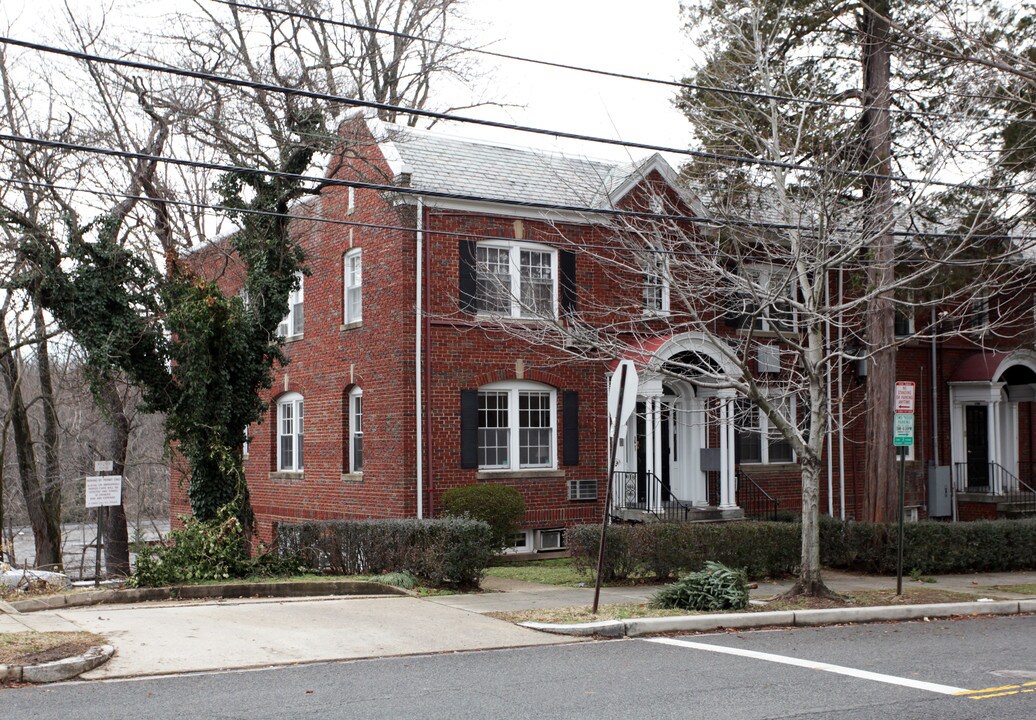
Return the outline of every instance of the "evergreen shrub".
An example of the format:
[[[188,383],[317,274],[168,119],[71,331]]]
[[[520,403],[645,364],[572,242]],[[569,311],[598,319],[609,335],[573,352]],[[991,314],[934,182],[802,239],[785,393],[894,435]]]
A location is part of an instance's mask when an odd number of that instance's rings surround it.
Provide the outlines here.
[[[682,577],[677,581],[659,590],[652,598],[650,603],[652,607],[704,611],[740,610],[748,606],[749,592],[746,574],[743,570],[734,570],[720,563],[708,561],[701,571],[691,573]]]
[[[444,515],[456,517],[468,517],[486,522],[490,527],[493,534],[493,542],[498,549],[503,549],[509,544],[512,536],[519,531],[525,512],[525,505],[521,494],[513,487],[491,484],[475,484],[452,488],[443,493],[441,500]]]
[[[311,522],[279,525],[277,529],[277,547],[288,557],[299,557],[310,568],[342,575],[376,575],[388,572],[408,572],[435,586],[477,587],[497,549],[490,526],[486,522],[465,517],[445,517],[431,520],[405,519]]]

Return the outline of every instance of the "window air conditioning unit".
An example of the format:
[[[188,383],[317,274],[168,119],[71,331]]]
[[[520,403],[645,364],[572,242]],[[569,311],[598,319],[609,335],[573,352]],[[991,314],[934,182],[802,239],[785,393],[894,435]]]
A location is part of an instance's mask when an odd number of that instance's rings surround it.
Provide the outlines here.
[[[573,480],[568,482],[568,499],[577,501],[582,500],[597,500],[597,492],[598,480]]]
[[[561,550],[565,548],[565,530],[560,529],[553,529],[537,531],[537,551],[543,551]]]

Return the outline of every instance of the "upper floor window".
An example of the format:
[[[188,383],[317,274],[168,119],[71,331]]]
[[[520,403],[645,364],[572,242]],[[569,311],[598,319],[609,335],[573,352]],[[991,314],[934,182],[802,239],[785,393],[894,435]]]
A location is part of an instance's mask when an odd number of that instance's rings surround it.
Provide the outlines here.
[[[753,402],[743,399],[735,401],[735,427],[737,463],[742,464],[794,463],[794,455],[791,444],[779,429],[773,427],[768,417]],[[785,397],[774,400],[780,414],[795,423],[795,404],[793,399]]]
[[[348,252],[344,257],[344,321],[347,324],[362,322],[362,252],[359,248]]]
[[[744,279],[741,283],[742,289],[739,293],[743,300],[744,327],[751,327],[756,330],[774,332],[790,332],[796,329],[796,313],[791,299],[795,296],[793,279],[786,270],[766,265],[755,265],[743,268],[740,274]]]
[[[557,301],[558,255],[555,250],[533,244],[517,242],[487,242],[477,244],[475,255],[475,308],[477,312],[515,318],[557,317]]]
[[[499,469],[556,468],[555,436],[556,391],[548,386],[530,382],[502,382],[484,386],[478,390],[478,468],[492,470]]]
[[[303,397],[297,393],[288,393],[277,401],[277,467],[279,471],[298,472],[303,471],[303,422],[304,408]]]
[[[651,314],[668,314],[670,307],[670,298],[668,274],[668,260],[664,253],[653,251],[645,252],[643,283],[643,292],[644,312]]]
[[[350,473],[360,473],[363,469],[363,397],[361,388],[357,387],[351,390],[349,394],[349,435],[350,439],[349,468]]]
[[[288,313],[278,326],[277,334],[282,337],[301,335],[304,329],[303,301],[304,297],[303,288],[304,276],[300,271],[297,275],[297,288],[289,293],[288,301],[289,305]]]

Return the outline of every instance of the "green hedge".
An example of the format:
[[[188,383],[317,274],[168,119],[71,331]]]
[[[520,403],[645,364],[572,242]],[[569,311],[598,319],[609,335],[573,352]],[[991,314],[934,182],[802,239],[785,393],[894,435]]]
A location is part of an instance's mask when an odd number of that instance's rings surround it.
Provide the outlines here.
[[[441,496],[442,515],[457,517],[469,517],[486,522],[492,530],[494,543],[498,550],[505,548],[514,534],[518,532],[525,514],[525,505],[521,494],[515,489],[509,486],[489,484],[472,484],[449,489]]]
[[[369,575],[390,572],[408,572],[434,585],[443,586],[476,587],[495,553],[494,540],[489,525],[482,521],[465,518],[450,517],[433,520],[401,519],[314,522],[279,525],[277,529],[277,547],[286,557],[299,557],[310,567],[344,575]]]
[[[658,523],[609,527],[603,580],[608,581],[623,580],[633,575],[652,576],[661,581],[686,572],[699,571],[709,560],[744,569],[750,578],[777,577],[795,573],[800,562],[800,524],[787,522],[736,522],[692,524]],[[910,523],[905,526],[904,569],[932,574],[1036,569],[1036,519],[955,523],[933,522]],[[896,571],[897,525],[847,522],[823,518],[821,525],[821,561],[825,566],[871,573],[890,574]],[[567,537],[575,567],[592,572],[596,570],[600,524],[574,527]]]

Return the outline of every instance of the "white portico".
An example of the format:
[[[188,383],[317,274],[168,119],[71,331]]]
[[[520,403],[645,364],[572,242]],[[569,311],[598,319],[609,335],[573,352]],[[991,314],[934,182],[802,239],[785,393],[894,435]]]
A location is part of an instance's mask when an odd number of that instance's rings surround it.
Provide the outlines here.
[[[725,379],[738,376],[738,370],[714,340],[696,332],[655,339],[631,352],[632,359],[642,367],[636,400],[636,413],[629,423],[617,454],[616,482],[613,491],[616,508],[649,513],[671,519],[692,519],[703,510],[718,510],[721,517],[741,516],[736,501],[734,401],[735,391],[724,387]]]

